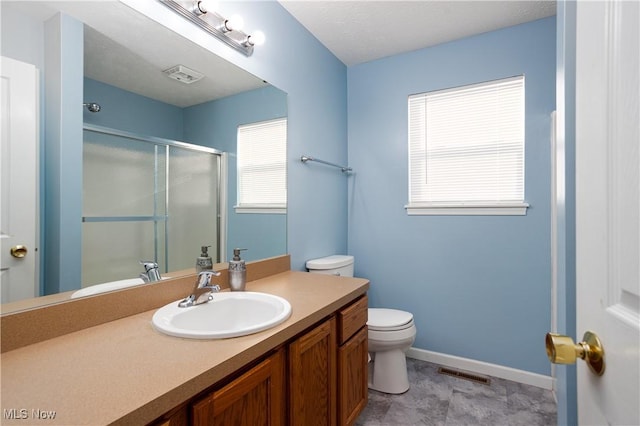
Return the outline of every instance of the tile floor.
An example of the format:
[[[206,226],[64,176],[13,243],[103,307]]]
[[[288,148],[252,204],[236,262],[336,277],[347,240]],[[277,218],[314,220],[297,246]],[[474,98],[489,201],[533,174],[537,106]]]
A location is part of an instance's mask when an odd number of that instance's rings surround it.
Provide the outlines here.
[[[471,381],[437,373],[439,366],[431,363],[408,358],[407,365],[411,387],[408,392],[400,395],[391,395],[369,390],[369,403],[356,422],[359,426],[387,426],[430,425],[453,426],[463,425],[486,426],[553,426],[557,424],[556,405],[551,391],[506,380],[492,377],[490,385],[478,384]]]

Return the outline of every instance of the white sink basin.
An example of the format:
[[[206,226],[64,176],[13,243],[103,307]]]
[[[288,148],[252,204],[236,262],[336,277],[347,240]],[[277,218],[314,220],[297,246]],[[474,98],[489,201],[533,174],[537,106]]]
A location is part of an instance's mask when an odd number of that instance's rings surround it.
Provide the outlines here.
[[[291,314],[291,306],[288,301],[278,296],[256,292],[222,292],[213,294],[213,300],[199,305],[183,308],[178,306],[179,300],[164,306],[154,313],[152,320],[153,327],[161,332],[172,336],[197,339],[218,339],[242,336],[266,330],[284,322]]]
[[[98,294],[105,292],[122,289],[143,284],[146,283],[140,278],[133,278],[131,279],[127,279],[98,284],[92,285],[88,287],[83,288],[73,293],[70,298],[75,298]],[[169,277],[163,277],[162,280],[169,279]]]

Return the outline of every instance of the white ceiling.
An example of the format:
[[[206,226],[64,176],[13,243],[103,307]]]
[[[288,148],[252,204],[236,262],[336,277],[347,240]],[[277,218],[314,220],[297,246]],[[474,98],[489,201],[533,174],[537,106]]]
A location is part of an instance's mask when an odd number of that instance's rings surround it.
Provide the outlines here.
[[[474,0],[446,0],[383,1],[377,0],[358,1],[350,0],[279,0],[280,4],[338,58],[348,66],[354,65],[442,43],[555,15],[557,2],[548,0],[510,0],[496,1]]]

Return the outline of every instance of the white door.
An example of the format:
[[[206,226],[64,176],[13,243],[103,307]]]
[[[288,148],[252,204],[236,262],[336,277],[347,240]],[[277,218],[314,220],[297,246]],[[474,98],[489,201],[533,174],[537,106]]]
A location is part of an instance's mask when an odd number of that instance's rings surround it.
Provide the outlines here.
[[[593,375],[585,365],[578,365],[578,418],[580,425],[640,425],[640,419],[640,159],[640,66],[640,2],[635,1],[577,2],[576,131],[577,306],[577,338],[590,329],[600,337],[605,351],[605,370],[602,376]]]
[[[35,297],[38,293],[38,217],[37,213],[38,201],[38,143],[39,129],[38,122],[39,94],[38,73],[35,66],[7,58],[1,57],[1,102],[0,106],[1,126],[0,173],[0,277],[1,303]]]

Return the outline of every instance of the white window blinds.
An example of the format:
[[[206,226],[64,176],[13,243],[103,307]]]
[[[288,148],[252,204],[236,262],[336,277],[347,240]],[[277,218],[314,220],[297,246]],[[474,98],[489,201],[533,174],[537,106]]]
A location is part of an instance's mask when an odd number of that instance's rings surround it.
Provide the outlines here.
[[[409,112],[409,204],[407,208],[410,214],[435,214],[411,209],[453,207],[526,207],[524,203],[524,76],[409,96],[408,100]],[[503,212],[494,214],[511,214]]]
[[[235,209],[251,209],[255,212],[284,213],[286,208],[287,199],[286,186],[286,156],[287,118],[279,119],[239,126],[237,137],[238,193],[238,203]]]

